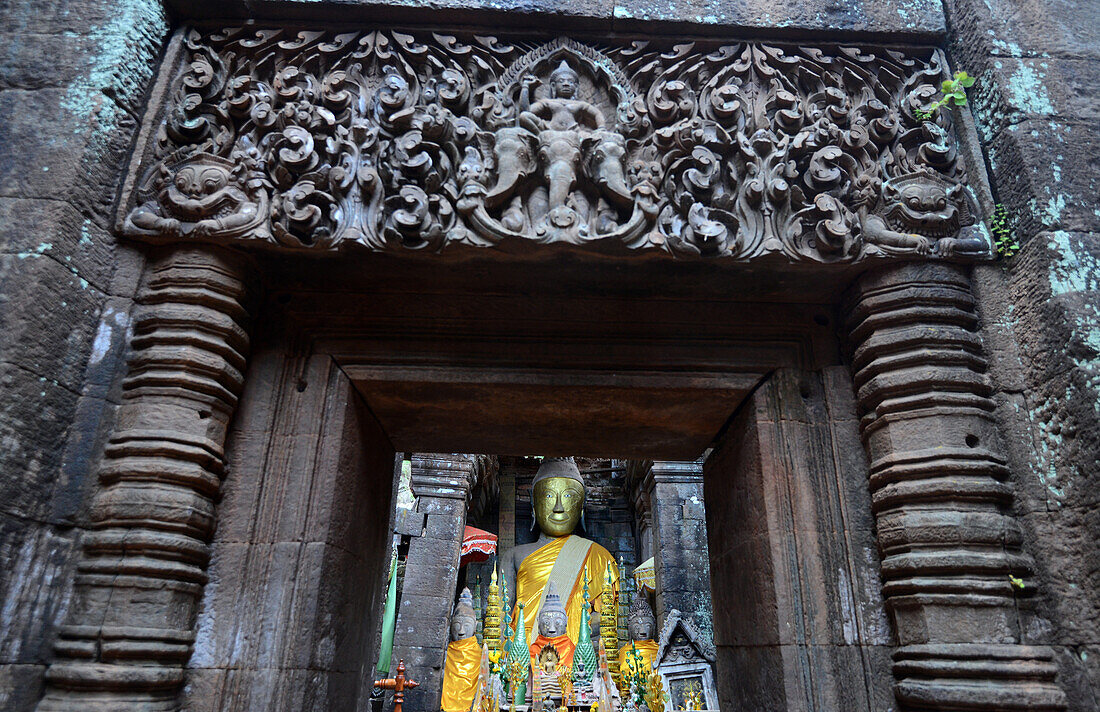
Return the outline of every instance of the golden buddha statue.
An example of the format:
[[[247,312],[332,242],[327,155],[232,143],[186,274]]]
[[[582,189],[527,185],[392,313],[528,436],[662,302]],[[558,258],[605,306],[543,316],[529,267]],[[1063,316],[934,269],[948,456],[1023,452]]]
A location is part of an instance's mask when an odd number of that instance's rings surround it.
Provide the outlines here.
[[[624,689],[629,689],[631,679],[641,672],[648,681],[652,669],[652,665],[658,651],[658,644],[654,639],[656,622],[653,612],[649,605],[644,591],[639,591],[631,604],[627,619],[627,629],[632,642],[621,647],[619,656],[621,681]]]
[[[572,533],[582,520],[586,492],[583,479],[573,458],[545,458],[532,483],[532,504],[540,535],[535,542],[515,547],[502,557],[502,567],[508,590],[508,605],[515,607],[520,600],[525,604],[528,640],[532,639],[531,631],[538,619],[552,582],[556,592],[565,595],[565,610],[567,614],[566,635],[574,645],[578,642],[585,572],[589,572],[589,597],[598,612],[601,607],[601,595],[605,586],[610,584],[617,592],[619,577],[618,567],[612,555],[603,546]],[[598,634],[600,615],[591,615],[589,619],[593,637]],[[604,576],[610,564],[611,574]]]
[[[450,632],[451,641],[447,647],[443,681],[441,707],[444,712],[468,712],[478,688],[480,671],[482,660],[482,648],[478,643],[475,635],[476,625],[476,615],[473,608],[472,594],[466,587],[461,594],[452,616]]]

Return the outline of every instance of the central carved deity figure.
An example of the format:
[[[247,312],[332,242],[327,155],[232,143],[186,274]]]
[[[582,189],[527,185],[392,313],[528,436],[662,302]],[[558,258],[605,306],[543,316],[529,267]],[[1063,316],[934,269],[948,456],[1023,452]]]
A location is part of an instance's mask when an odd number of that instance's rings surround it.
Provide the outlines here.
[[[519,601],[524,603],[528,640],[550,592],[568,592],[564,608],[567,620],[565,634],[574,646],[578,642],[586,576],[588,580],[588,599],[594,603],[596,612],[589,617],[593,638],[598,634],[601,594],[608,578],[613,589],[618,590],[619,571],[612,555],[603,546],[572,533],[582,520],[586,491],[581,473],[572,458],[545,458],[532,483],[532,501],[535,519],[540,530],[540,537],[534,542],[516,547],[503,557],[503,574],[508,579],[509,605],[514,608],[513,620],[517,617]],[[605,576],[610,566],[611,577]]]
[[[586,172],[604,198],[621,207],[629,207],[632,203],[631,191],[626,182],[623,166],[625,142],[621,134],[605,129],[605,119],[598,106],[577,97],[580,75],[564,59],[549,77],[550,95],[532,102],[532,97],[541,80],[530,74],[523,77],[520,89],[518,126],[537,137],[539,161],[548,190],[547,220],[556,227],[567,227],[577,221],[577,209],[584,213],[583,196],[574,196],[574,205],[570,206],[570,198],[578,184],[578,177]]]

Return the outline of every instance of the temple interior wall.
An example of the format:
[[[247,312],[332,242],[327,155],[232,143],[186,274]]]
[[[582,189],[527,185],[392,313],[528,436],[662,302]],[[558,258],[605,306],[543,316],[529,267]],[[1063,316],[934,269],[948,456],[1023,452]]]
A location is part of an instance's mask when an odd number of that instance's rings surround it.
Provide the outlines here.
[[[789,3],[778,21],[773,3],[741,3],[702,13],[694,2],[665,7],[590,2],[563,8],[537,5],[515,12],[465,10],[459,18],[472,24],[487,17],[509,26],[543,26],[562,18],[596,31],[655,29],[659,32],[833,37],[853,35],[945,45],[955,66],[979,78],[970,100],[998,199],[1023,219],[1017,234],[1023,250],[1011,263],[975,268],[976,288],[1013,471],[1017,510],[1039,571],[1039,612],[1028,629],[1030,641],[1051,643],[1059,653],[1060,678],[1074,711],[1100,706],[1100,516],[1097,505],[1100,450],[1096,333],[1100,326],[1100,290],[1094,277],[1100,255],[1100,183],[1095,132],[1100,94],[1100,5],[1062,0],[947,0],[943,7],[934,2],[849,3],[844,10],[808,2]],[[118,242],[110,229],[112,205],[168,31],[189,18],[220,15],[336,19],[347,16],[348,3],[171,3],[168,9],[155,0],[70,0],[48,4],[15,0],[0,17],[5,54],[0,75],[0,302],[0,382],[5,386],[0,438],[0,707],[23,712],[37,703],[56,628],[67,612],[73,569],[106,432],[110,432],[128,340],[131,302],[143,265],[142,251]],[[428,19],[431,11],[363,2],[364,17]]]

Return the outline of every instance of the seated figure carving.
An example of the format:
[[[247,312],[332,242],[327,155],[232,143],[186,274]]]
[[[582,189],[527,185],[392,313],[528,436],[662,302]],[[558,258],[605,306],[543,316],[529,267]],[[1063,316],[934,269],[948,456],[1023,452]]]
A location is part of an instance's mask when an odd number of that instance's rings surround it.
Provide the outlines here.
[[[629,680],[640,672],[646,675],[647,679],[652,669],[652,665],[658,651],[658,645],[654,638],[656,627],[656,620],[643,589],[637,593],[631,603],[627,620],[627,626],[631,643],[620,648],[619,665],[620,673],[624,688],[629,690]]]
[[[572,668],[575,645],[566,634],[568,618],[565,608],[554,587],[554,583],[550,581],[542,609],[537,619],[539,635],[531,644],[530,648],[536,669],[543,669],[544,657],[548,657],[552,648],[557,663],[568,669]],[[555,673],[552,669],[546,672]]]
[[[476,638],[476,616],[473,606],[472,594],[468,588],[464,588],[452,615],[450,630],[451,641],[447,647],[444,672],[441,707],[444,712],[468,712],[477,690],[482,658],[482,650]]]
[[[499,129],[494,135],[497,180],[486,194],[486,203],[491,206],[504,203],[512,197],[521,180],[527,177],[534,163],[529,146],[537,146],[537,158],[546,190],[542,198],[529,198],[530,206],[545,210],[547,223],[557,228],[573,228],[580,234],[587,229],[588,214],[578,215],[578,208],[587,207],[586,199],[576,192],[583,178],[587,179],[599,195],[613,205],[627,210],[634,204],[624,171],[625,138],[607,127],[604,115],[597,106],[577,97],[580,75],[563,59],[549,77],[550,95],[531,101],[541,80],[531,73],[522,77],[518,105],[517,126]],[[516,216],[521,207],[513,202],[501,222],[516,232],[523,222]],[[540,200],[546,205],[534,206]]]

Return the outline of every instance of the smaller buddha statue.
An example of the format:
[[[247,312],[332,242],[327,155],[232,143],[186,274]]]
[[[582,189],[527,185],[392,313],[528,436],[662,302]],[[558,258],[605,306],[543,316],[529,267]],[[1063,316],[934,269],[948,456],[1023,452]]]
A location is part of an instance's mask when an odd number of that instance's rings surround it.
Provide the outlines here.
[[[468,712],[478,689],[479,677],[482,659],[482,650],[475,636],[476,624],[476,616],[473,606],[472,594],[468,588],[464,588],[452,615],[450,630],[451,641],[447,647],[443,681],[441,707],[444,712]]]
[[[620,651],[619,662],[620,674],[625,687],[629,687],[628,682],[640,672],[648,679],[659,646],[654,639],[656,626],[655,618],[644,591],[639,591],[632,601],[627,618],[627,629],[632,643],[623,646]]]
[[[576,701],[581,705],[592,702],[595,698],[594,689],[594,675],[588,671],[584,663],[583,657],[577,657],[572,675],[573,679],[573,690]]]
[[[559,664],[568,669],[572,668],[575,645],[567,634],[568,617],[564,606],[551,580],[542,608],[537,619],[539,635],[530,645],[532,658],[537,661],[535,666],[540,668],[544,654],[549,655],[549,649],[552,648]]]

